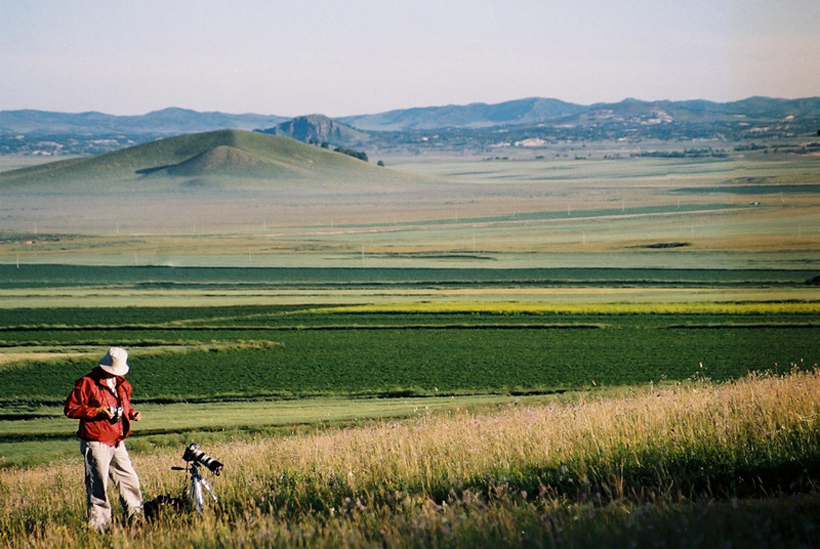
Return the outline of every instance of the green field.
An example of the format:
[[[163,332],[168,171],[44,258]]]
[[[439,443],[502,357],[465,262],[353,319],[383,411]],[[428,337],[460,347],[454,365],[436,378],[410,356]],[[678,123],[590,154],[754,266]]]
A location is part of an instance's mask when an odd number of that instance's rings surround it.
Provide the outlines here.
[[[585,309],[545,309],[537,303],[511,308],[464,303],[456,306],[326,307],[275,306],[184,308],[175,307],[115,309],[0,309],[0,376],[0,454],[8,464],[29,461],[34,454],[64,455],[71,446],[72,424],[60,417],[60,405],[73,381],[88,371],[109,344],[130,348],[135,402],[157,412],[160,422],[140,424],[134,440],[159,436],[167,442],[208,431],[208,440],[270,430],[284,425],[406,415],[410,410],[461,407],[511,400],[526,395],[555,395],[710,379],[716,381],[738,379],[752,372],[787,372],[794,368],[813,369],[820,360],[820,325],[817,321],[817,303],[735,303],[716,309],[704,305],[676,310],[661,304],[598,304]],[[337,410],[326,417],[315,415],[316,407]]]
[[[231,401],[237,410],[221,423],[209,424],[191,416],[163,430],[150,425],[134,439],[208,434],[209,440],[319,421],[310,411],[282,422],[283,406],[306,399],[333,399],[349,407],[349,413],[334,413],[327,421],[407,414],[400,402],[409,398],[429,399],[432,408],[478,404],[528,395],[556,395],[706,379],[721,381],[740,378],[751,372],[788,372],[792,367],[811,368],[820,361],[820,302],[806,281],[816,275],[814,270],[776,269],[682,269],[324,268],[234,268],[102,267],[58,265],[0,266],[4,307],[0,307],[0,430],[5,433],[1,447],[8,463],[24,462],[36,454],[63,455],[71,445],[72,427],[60,417],[60,405],[73,380],[84,374],[109,344],[125,345],[131,351],[136,402],[173,414],[196,402],[206,416]],[[246,299],[256,305],[218,306],[222,301],[241,303]],[[63,300],[86,306],[52,307]],[[15,300],[30,307],[14,307]]]
[[[14,265],[0,265],[0,289],[74,287],[114,287],[118,289],[150,288],[199,289],[239,288],[266,289],[301,287],[362,288],[383,286],[460,287],[524,286],[529,287],[705,287],[799,287],[819,272],[812,269],[751,269],[571,268],[370,268],[360,267],[338,268],[274,268],[268,267],[180,268],[157,266],[104,268],[78,265],[31,265],[18,268]]]
[[[373,317],[334,315],[293,315],[265,329],[202,325],[195,328],[151,329],[147,327],[78,327],[55,330],[42,326],[32,330],[15,329],[2,331],[2,345],[19,350],[29,347],[105,346],[110,341],[135,349],[133,381],[140,389],[137,398],[156,401],[244,396],[253,397],[328,394],[422,394],[525,390],[552,390],[605,385],[625,385],[686,379],[700,372],[719,380],[777,367],[787,371],[793,363],[810,365],[820,361],[817,345],[820,328],[815,315],[671,315],[646,319],[639,315],[557,315],[512,317],[477,315],[380,315]],[[63,399],[66,387],[88,368],[87,360],[21,366],[5,365],[0,372],[0,399],[6,402],[25,400],[48,402]],[[140,356],[140,349],[158,346],[204,344],[205,350]],[[248,347],[220,347],[213,344],[244,342]]]

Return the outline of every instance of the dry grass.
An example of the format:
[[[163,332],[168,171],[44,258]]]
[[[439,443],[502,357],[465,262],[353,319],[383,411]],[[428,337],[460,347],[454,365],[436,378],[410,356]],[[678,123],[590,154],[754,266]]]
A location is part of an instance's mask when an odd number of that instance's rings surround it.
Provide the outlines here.
[[[318,303],[333,305],[358,307],[358,311],[435,312],[482,311],[548,313],[570,312],[597,314],[637,312],[716,312],[726,310],[800,312],[801,308],[812,312],[818,303],[816,287],[805,285],[797,288],[627,288],[505,288],[416,288],[412,287],[340,289],[336,288],[252,289],[164,289],[71,288],[17,289],[0,290],[0,308],[75,307],[166,307],[207,306],[272,305],[314,305]]]
[[[820,312],[820,302],[770,302],[766,301],[746,302],[683,301],[679,302],[625,302],[632,292],[622,291],[624,302],[604,303],[578,303],[466,301],[451,301],[404,303],[382,303],[321,308],[312,310],[319,312],[376,313],[460,313],[536,314],[554,313],[559,314],[790,314],[799,313],[810,314]],[[595,290],[587,290],[591,295]]]
[[[795,372],[784,377],[753,377],[717,386],[706,382],[614,398],[541,407],[509,406],[487,415],[458,411],[397,423],[217,446],[206,449],[227,464],[224,475],[212,483],[221,497],[221,512],[209,511],[204,517],[170,516],[132,533],[123,528],[104,538],[89,537],[84,528],[80,460],[45,467],[4,471],[0,484],[0,546],[185,546],[264,545],[358,546],[487,545],[506,539],[507,546],[556,545],[557,532],[572,545],[596,545],[613,533],[634,534],[632,512],[653,502],[653,525],[666,525],[665,539],[674,540],[683,519],[697,521],[684,506],[689,499],[759,496],[813,490],[820,467],[820,372]],[[183,479],[168,467],[179,462],[179,455],[160,452],[135,459],[148,495],[179,492]],[[733,521],[751,520],[742,505],[724,509]]]
[[[71,357],[75,358],[80,357],[90,356],[92,355],[89,353],[48,352],[0,352],[0,366],[11,363],[26,361],[55,359]]]

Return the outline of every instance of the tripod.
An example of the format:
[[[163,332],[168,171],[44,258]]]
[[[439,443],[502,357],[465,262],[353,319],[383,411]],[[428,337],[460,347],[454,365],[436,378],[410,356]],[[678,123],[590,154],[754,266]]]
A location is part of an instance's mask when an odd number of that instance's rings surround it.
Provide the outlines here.
[[[188,472],[190,476],[188,487],[188,500],[197,513],[201,513],[205,502],[204,489],[210,495],[214,502],[219,502],[216,496],[207,480],[203,478],[200,472],[200,464],[194,460],[186,467],[172,467],[172,470],[180,470]]]

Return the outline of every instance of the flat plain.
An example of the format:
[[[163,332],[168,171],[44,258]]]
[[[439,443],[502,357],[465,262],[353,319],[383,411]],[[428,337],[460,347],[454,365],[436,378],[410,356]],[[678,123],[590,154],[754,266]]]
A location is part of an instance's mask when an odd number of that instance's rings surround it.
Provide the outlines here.
[[[8,264],[55,263],[120,265],[377,267],[448,266],[502,267],[523,266],[591,267],[648,266],[691,268],[726,267],[799,267],[818,260],[820,240],[816,157],[790,154],[749,154],[716,159],[621,158],[617,159],[514,158],[503,161],[478,159],[396,161],[375,174],[347,164],[330,186],[324,174],[305,175],[284,185],[251,178],[212,176],[214,184],[188,185],[185,177],[123,175],[119,185],[99,179],[106,162],[86,169],[90,182],[79,195],[49,189],[37,184],[17,184],[4,193],[0,229],[7,235],[0,244],[0,260]]]

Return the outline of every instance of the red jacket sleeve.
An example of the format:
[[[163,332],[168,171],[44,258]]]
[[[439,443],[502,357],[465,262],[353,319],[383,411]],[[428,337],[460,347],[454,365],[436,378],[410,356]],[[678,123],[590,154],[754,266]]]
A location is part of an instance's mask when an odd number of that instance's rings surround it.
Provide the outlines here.
[[[89,406],[90,381],[86,378],[80,378],[75,384],[74,388],[65,401],[64,412],[67,417],[74,419],[93,419],[98,413],[98,408]]]

